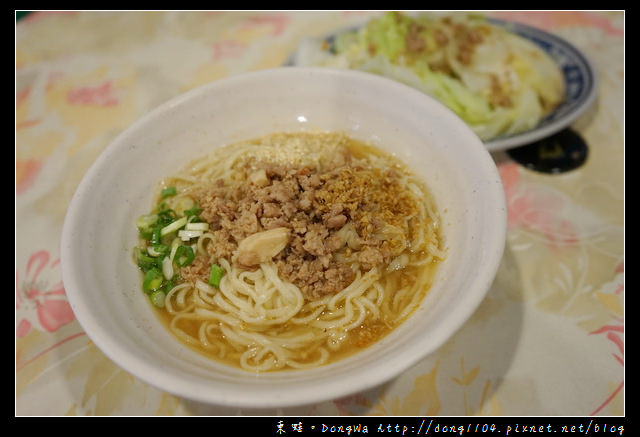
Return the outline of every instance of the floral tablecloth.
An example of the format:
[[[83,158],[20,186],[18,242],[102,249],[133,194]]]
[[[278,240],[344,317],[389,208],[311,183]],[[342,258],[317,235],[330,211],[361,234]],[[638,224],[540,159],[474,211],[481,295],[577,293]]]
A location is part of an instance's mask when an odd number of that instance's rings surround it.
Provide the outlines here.
[[[596,104],[571,126],[590,146],[587,162],[575,171],[553,175],[534,172],[513,161],[507,153],[494,153],[508,200],[508,238],[504,258],[492,288],[472,318],[442,348],[395,379],[374,389],[330,402],[271,411],[240,410],[196,403],[161,391],[142,382],[111,362],[87,337],[70,308],[61,279],[59,241],[66,208],[85,171],[113,139],[131,123],[161,103],[194,87],[234,74],[282,65],[294,50],[300,37],[322,34],[369,19],[379,12],[160,12],[34,12],[16,22],[16,210],[15,415],[359,415],[624,416],[624,12],[498,12],[489,14],[524,22],[566,38],[585,53],[594,64],[600,81]]]

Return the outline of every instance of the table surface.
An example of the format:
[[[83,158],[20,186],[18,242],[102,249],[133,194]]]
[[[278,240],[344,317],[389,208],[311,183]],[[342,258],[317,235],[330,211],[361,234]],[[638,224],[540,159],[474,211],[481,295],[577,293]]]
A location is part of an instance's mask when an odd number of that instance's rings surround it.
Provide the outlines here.
[[[300,37],[318,35],[365,21],[378,12],[36,12],[16,22],[16,415],[365,415],[624,416],[624,12],[498,12],[489,14],[534,25],[568,40],[587,55],[596,68],[599,85],[596,103],[571,126],[589,145],[588,161],[576,170],[554,175],[535,172],[516,163],[504,151],[493,154],[503,180],[508,206],[508,238],[503,260],[490,291],[470,320],[439,350],[393,380],[371,390],[319,404],[274,410],[244,410],[201,404],[165,393],[144,383],[114,364],[89,340],[69,307],[61,278],[59,241],[66,208],[85,171],[118,133],[160,103],[207,82],[247,71],[281,66],[294,50]]]

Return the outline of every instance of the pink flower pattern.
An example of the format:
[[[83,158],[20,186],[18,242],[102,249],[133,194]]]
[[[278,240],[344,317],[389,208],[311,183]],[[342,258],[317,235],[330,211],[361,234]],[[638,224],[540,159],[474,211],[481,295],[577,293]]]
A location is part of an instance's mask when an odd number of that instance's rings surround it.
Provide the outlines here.
[[[216,61],[229,58],[234,58],[240,56],[245,49],[247,49],[245,45],[234,40],[225,40],[217,42],[213,45],[213,59]]]
[[[606,335],[606,338],[614,345],[616,352],[612,354],[614,359],[624,368],[624,324],[622,319],[616,317],[616,322],[611,324],[605,325],[589,333],[589,335]],[[601,412],[622,390],[624,386],[624,377],[612,392],[590,415],[595,415]]]
[[[499,165],[499,171],[504,186],[507,203],[508,225],[509,229],[514,229],[518,227],[524,227],[541,234],[545,237],[550,247],[557,247],[579,243],[577,233],[572,222],[562,215],[562,210],[565,205],[565,199],[553,192],[537,190],[535,185],[521,183],[521,175],[519,166],[515,163]]]
[[[369,403],[366,397],[361,393],[356,393],[333,401],[334,406],[338,409],[340,415],[344,416],[353,415],[353,414],[348,407],[364,408],[368,407]]]
[[[117,105],[119,102],[115,89],[111,81],[106,81],[98,85],[92,86],[84,86],[71,89],[67,95],[67,99],[70,103],[78,105],[87,105],[102,106],[104,107]]]
[[[246,28],[253,28],[265,26],[270,27],[269,36],[278,36],[283,34],[289,22],[289,18],[286,14],[270,13],[267,14],[263,14],[250,17],[246,21],[241,27]]]
[[[27,160],[16,159],[16,194],[23,194],[33,185],[42,167],[42,161],[35,159],[25,159]]]
[[[16,271],[16,319],[17,323],[16,334],[18,338],[24,337],[33,329],[48,332],[54,332],[75,319],[74,314],[66,298],[65,291],[61,280],[51,285],[50,281],[50,273],[59,266],[59,259],[51,261],[51,257],[48,251],[40,250],[30,256],[26,266],[25,279],[21,280],[20,274]]]
[[[617,352],[612,354],[615,360],[624,366],[624,326],[623,319],[619,317],[615,317],[615,322],[610,324],[605,325],[588,333],[591,335],[606,335],[606,338],[614,344]],[[607,294],[620,296],[624,291],[624,262],[622,262],[615,268],[616,277],[611,281],[603,286],[601,292]]]

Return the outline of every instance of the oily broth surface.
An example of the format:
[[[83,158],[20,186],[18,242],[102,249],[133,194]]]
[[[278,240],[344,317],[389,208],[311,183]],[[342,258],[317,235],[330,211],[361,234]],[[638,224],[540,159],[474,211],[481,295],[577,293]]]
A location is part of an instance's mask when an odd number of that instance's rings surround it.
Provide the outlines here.
[[[387,335],[403,322],[407,318],[400,320],[367,320],[360,326],[351,331],[349,338],[341,349],[331,353],[329,360],[326,364],[330,364],[339,361],[359,352],[376,343]],[[428,276],[434,278],[438,263],[432,263],[423,267],[409,267],[401,271],[395,271],[388,273],[389,281],[393,283],[403,283],[414,280],[421,270],[426,271]],[[197,344],[186,343],[172,333],[176,339],[194,351],[231,367],[238,367],[239,357],[243,351],[221,356]],[[172,319],[172,315],[162,309],[153,307],[154,313],[166,329],[170,332],[169,325]],[[192,321],[185,321],[183,326],[184,331],[197,338],[200,324]],[[428,294],[428,287],[420,290],[421,295],[420,302]],[[284,324],[280,327],[282,332],[287,332],[288,325]],[[217,341],[224,342],[224,336],[220,335]],[[324,341],[320,339],[319,344]]]

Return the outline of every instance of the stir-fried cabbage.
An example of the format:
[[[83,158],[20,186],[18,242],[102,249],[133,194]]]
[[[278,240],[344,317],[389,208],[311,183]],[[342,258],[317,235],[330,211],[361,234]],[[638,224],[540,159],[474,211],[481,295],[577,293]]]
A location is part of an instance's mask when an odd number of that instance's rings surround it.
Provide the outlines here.
[[[533,43],[500,27],[493,25],[481,16],[464,14],[436,17],[427,15],[411,16],[390,11],[359,29],[338,34],[330,46],[321,40],[307,40],[300,44],[296,60],[297,65],[310,65],[357,69],[389,77],[419,89],[439,100],[467,122],[481,139],[489,140],[499,136],[519,133],[535,127],[543,117],[562,101],[565,92],[562,72],[550,57]]]

